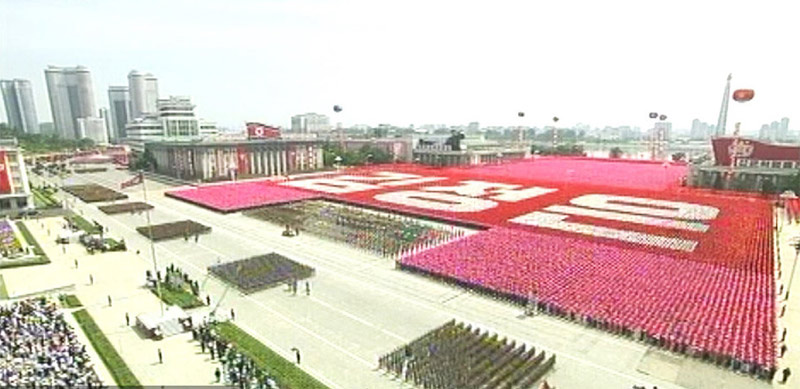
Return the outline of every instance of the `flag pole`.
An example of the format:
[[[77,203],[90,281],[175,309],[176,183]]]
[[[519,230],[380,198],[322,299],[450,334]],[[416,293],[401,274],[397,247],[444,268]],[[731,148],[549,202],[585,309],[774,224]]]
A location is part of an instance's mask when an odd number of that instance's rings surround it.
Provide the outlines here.
[[[152,232],[152,228],[150,214],[150,210],[149,207],[146,211],[146,218],[148,231],[148,235],[150,242],[151,254],[154,270],[154,275],[156,282],[157,294],[159,298],[161,315],[163,318],[164,314],[164,305],[162,296],[160,279],[158,276],[158,269],[155,249]],[[142,183],[144,203],[148,203],[145,178],[143,173],[140,169],[139,173]]]

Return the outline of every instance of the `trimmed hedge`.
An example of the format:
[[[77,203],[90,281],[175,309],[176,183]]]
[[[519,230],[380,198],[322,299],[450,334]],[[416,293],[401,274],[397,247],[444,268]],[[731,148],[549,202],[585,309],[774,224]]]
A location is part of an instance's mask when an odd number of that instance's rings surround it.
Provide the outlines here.
[[[133,374],[110,342],[97,325],[89,313],[84,309],[72,313],[74,317],[88,338],[94,348],[111,374],[116,384],[121,387],[130,387],[141,388],[142,386]]]

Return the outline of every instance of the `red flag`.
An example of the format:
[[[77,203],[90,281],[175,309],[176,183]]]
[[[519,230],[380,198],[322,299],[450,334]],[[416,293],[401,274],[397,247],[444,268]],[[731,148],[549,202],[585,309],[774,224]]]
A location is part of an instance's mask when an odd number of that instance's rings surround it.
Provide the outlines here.
[[[0,193],[6,194],[12,192],[12,188],[11,179],[9,172],[6,153],[4,150],[0,150]]]
[[[137,185],[142,183],[144,179],[142,174],[141,172],[137,174],[137,175],[130,179],[121,183],[120,185],[122,189],[124,189],[128,187]]]

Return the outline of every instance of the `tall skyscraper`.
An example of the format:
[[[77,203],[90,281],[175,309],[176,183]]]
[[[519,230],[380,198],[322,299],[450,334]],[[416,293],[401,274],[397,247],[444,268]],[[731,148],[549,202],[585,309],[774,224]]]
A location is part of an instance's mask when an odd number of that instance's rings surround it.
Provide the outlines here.
[[[125,125],[132,120],[131,113],[129,88],[125,86],[110,86],[108,90],[108,94],[110,110],[110,116],[109,137],[111,142],[116,142],[126,137]]]
[[[28,80],[18,79],[12,80],[0,80],[0,85],[9,126],[29,134],[34,133],[39,133],[39,128],[38,119],[36,113],[31,85]]]
[[[128,75],[130,99],[131,103],[131,119],[157,115],[158,91],[157,78],[150,73],[144,74],[133,69]]]
[[[780,120],[779,136],[781,139],[786,140],[789,136],[789,118],[785,117]]]
[[[95,104],[91,75],[88,69],[82,66],[72,67],[63,67],[49,66],[45,71],[45,75],[53,119],[57,133],[67,139],[79,139],[78,119],[96,117],[98,111]]]

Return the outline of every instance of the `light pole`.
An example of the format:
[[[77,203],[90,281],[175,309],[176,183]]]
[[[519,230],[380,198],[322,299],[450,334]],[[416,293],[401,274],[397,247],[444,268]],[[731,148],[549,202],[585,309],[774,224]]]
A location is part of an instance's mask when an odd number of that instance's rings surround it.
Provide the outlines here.
[[[795,244],[796,254],[793,264],[790,276],[789,282],[787,286],[787,290],[786,294],[785,299],[788,300],[790,293],[795,271],[795,270],[797,263],[798,257],[800,254],[800,242],[799,242]]]

